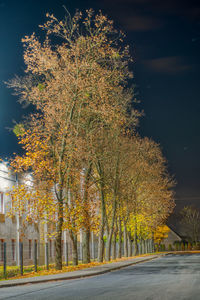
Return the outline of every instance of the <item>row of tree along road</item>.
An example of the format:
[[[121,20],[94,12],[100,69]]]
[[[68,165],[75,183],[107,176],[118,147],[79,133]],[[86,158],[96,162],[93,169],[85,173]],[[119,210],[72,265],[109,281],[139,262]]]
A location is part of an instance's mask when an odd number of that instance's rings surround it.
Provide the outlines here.
[[[91,9],[84,14],[77,12],[73,18],[67,13],[65,19],[60,21],[52,15],[47,14],[48,21],[41,27],[46,34],[43,42],[34,34],[23,39],[24,49],[25,75],[14,79],[7,83],[19,96],[21,102],[30,103],[34,108],[34,113],[30,114],[24,121],[13,128],[23,149],[23,155],[16,155],[10,164],[17,173],[31,171],[33,180],[31,185],[20,185],[12,191],[13,204],[10,214],[20,213],[27,222],[48,222],[51,226],[51,235],[54,235],[56,242],[56,269],[62,269],[61,249],[62,231],[68,230],[73,246],[73,263],[78,264],[77,245],[77,235],[82,231],[83,262],[88,263],[90,259],[89,239],[92,230],[98,237],[98,261],[103,261],[105,252],[107,262],[111,256],[111,243],[116,244],[116,239],[121,246],[122,232],[127,245],[127,240],[134,242],[135,255],[138,251],[137,246],[138,240],[148,240],[153,237],[156,228],[164,222],[174,207],[172,188],[174,184],[166,169],[166,162],[158,144],[148,138],[141,138],[136,131],[138,120],[141,114],[135,108],[135,94],[130,82],[133,76],[128,66],[131,61],[128,47],[124,43],[124,34],[115,30],[111,21],[101,13],[95,15]]]

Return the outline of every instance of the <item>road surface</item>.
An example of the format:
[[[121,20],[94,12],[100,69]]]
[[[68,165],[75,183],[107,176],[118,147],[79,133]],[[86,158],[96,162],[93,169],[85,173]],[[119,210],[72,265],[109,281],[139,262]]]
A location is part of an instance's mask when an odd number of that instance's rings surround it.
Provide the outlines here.
[[[46,299],[51,300],[58,300],[63,299],[68,300],[119,300],[156,300],[160,299],[165,300],[171,299],[176,300],[200,300],[200,255],[196,254],[190,255],[170,255],[147,262],[124,268],[120,270],[97,276],[88,278],[39,284],[33,284],[22,286],[3,288],[0,289],[0,299],[31,300],[42,300]]]

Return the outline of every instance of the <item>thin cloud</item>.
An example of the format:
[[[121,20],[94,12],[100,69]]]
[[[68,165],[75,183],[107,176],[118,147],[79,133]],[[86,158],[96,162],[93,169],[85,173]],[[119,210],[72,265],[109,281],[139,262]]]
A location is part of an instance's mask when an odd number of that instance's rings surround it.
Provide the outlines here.
[[[193,21],[197,20],[200,15],[200,4],[193,0],[190,1],[186,0],[170,0],[166,1],[154,0],[102,0],[103,4],[108,10],[112,7],[111,14],[115,18],[119,20],[126,30],[135,31],[150,31],[159,29],[166,25],[168,21],[168,16],[177,16],[188,20]]]
[[[120,21],[126,30],[133,31],[144,31],[155,30],[160,28],[163,26],[163,22],[162,22],[158,19],[151,17],[144,16],[140,15],[134,15],[126,17],[122,15],[122,16],[120,19]]]
[[[182,57],[176,56],[172,56],[174,57],[167,57],[159,58],[148,60],[143,61],[143,65],[148,69],[155,72],[159,73],[168,74],[174,75],[178,73],[182,73],[191,70],[193,67],[193,65],[189,63]]]

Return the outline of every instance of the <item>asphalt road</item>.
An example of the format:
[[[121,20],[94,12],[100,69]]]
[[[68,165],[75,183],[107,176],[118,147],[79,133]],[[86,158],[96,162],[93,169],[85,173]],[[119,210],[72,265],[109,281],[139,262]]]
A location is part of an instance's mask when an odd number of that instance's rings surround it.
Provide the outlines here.
[[[43,299],[54,300],[66,299],[73,300],[100,300],[120,299],[127,300],[155,300],[160,299],[187,300],[200,300],[200,255],[193,254],[191,255],[171,255],[163,257],[144,263],[139,264],[98,276],[82,279],[46,283],[4,288],[0,288],[0,299],[33,300],[45,300]]]

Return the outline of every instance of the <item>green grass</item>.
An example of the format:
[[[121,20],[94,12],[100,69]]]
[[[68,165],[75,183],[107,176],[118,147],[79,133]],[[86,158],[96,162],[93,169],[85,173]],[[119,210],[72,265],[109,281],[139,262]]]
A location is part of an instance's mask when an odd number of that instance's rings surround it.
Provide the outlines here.
[[[17,276],[18,275],[20,275],[20,266],[7,266],[6,271],[6,277],[4,277],[4,271],[3,266],[0,266],[0,280],[2,280]],[[29,273],[34,272],[35,268],[35,266],[34,265],[30,265],[28,266],[24,266],[23,269],[23,274],[25,275]],[[46,265],[41,265],[43,266],[37,266],[37,271],[47,270],[46,269]],[[49,264],[49,270],[53,269],[55,268],[55,264]],[[69,261],[68,265],[71,266],[72,266],[72,261]],[[64,261],[63,263],[63,267],[65,265]],[[81,264],[81,261],[79,261],[79,264]]]

